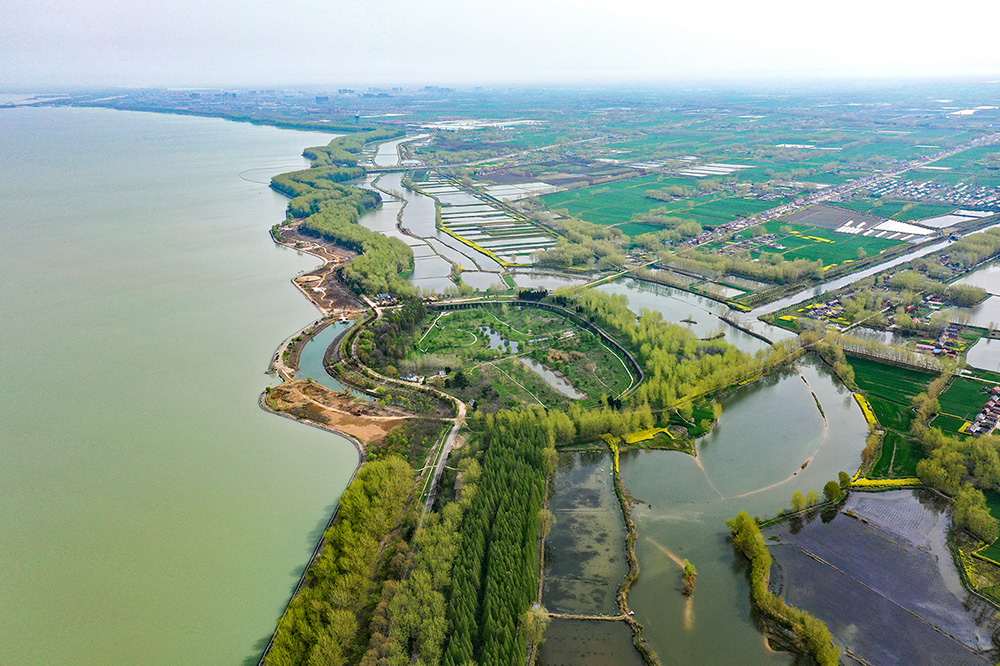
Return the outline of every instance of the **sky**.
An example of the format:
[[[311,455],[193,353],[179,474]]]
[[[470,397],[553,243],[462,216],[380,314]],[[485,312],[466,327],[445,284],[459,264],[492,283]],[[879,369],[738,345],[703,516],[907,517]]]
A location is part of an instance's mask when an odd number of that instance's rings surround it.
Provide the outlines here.
[[[1000,1],[969,0],[959,3],[926,3],[897,0],[842,0],[824,5],[796,0],[658,2],[645,0],[505,0],[498,2],[435,0],[71,0],[0,0],[0,88],[61,86],[418,85],[589,83],[654,83],[747,79],[974,76],[1000,76],[1000,50],[994,44]]]

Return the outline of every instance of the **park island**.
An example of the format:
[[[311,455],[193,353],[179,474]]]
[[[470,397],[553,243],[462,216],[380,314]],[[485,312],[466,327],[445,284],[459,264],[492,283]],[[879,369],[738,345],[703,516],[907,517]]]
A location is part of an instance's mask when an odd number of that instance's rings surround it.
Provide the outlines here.
[[[766,91],[469,91],[436,89],[273,99],[233,96],[182,97],[172,91],[51,102],[218,116],[337,133],[329,143],[304,148],[310,167],[272,176],[270,187],[289,198],[287,215],[269,230],[274,242],[320,258],[322,265],[293,279],[321,316],[278,346],[260,405],[270,413],[352,438],[361,460],[259,661],[270,666],[577,664],[992,664],[997,660],[1000,596],[1000,381],[1000,272],[1000,149],[996,109],[960,85],[946,94],[931,87],[782,94]]]

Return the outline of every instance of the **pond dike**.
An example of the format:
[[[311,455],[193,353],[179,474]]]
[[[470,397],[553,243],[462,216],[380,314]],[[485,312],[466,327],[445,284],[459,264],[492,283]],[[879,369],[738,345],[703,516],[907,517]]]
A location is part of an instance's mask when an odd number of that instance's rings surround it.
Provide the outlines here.
[[[576,325],[597,335],[604,344],[613,349],[626,364],[630,375],[631,382],[628,388],[620,394],[619,398],[626,396],[636,389],[645,378],[645,374],[640,364],[629,350],[616,339],[575,311],[549,303],[520,299],[510,300],[491,300],[447,302],[431,303],[427,305],[428,309],[436,311],[446,311],[510,305],[540,309],[558,314],[570,320]]]

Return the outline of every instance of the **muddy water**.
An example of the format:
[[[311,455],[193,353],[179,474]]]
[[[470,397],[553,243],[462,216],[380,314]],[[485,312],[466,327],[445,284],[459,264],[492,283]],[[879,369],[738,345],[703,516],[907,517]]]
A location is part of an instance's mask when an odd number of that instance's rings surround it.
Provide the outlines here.
[[[744,509],[755,515],[772,515],[789,504],[793,492],[820,489],[841,470],[852,472],[858,467],[867,429],[865,422],[851,395],[824,368],[807,360],[799,363],[807,383],[793,370],[740,389],[723,400],[724,411],[715,430],[699,442],[697,459],[678,452],[638,451],[622,455],[621,468],[624,482],[641,503],[633,510],[638,531],[637,554],[642,572],[629,600],[651,643],[665,663],[710,666],[727,663],[754,665],[793,663],[791,655],[770,652],[753,618],[742,557],[737,557],[728,541],[725,520]],[[699,573],[694,598],[688,599],[681,594],[681,569],[679,561],[690,559]],[[825,422],[810,392],[814,390],[826,413]]]
[[[644,662],[632,644],[632,631],[626,623],[622,622],[554,619],[545,633],[545,641],[540,650],[538,660],[539,666],[644,666]]]
[[[612,462],[609,452],[565,452],[560,454],[548,507],[554,515],[554,525],[545,542],[546,563],[542,602],[550,612],[593,615],[617,616],[616,591],[627,572],[624,548],[626,533],[612,478]]]

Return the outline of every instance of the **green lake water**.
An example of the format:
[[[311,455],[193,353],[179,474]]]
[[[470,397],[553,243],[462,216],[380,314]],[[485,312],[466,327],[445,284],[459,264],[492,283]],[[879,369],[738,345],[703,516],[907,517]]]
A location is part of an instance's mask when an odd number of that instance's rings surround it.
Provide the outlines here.
[[[304,166],[302,148],[330,141],[330,136],[198,118],[99,110],[22,108],[0,110],[0,489],[0,663],[14,666],[142,664],[238,665],[255,662],[359,458],[354,448],[342,438],[264,413],[256,406],[258,393],[274,380],[263,373],[277,344],[317,315],[288,279],[316,265],[315,259],[272,244],[266,229],[282,219],[287,200],[266,188],[271,174]]]

